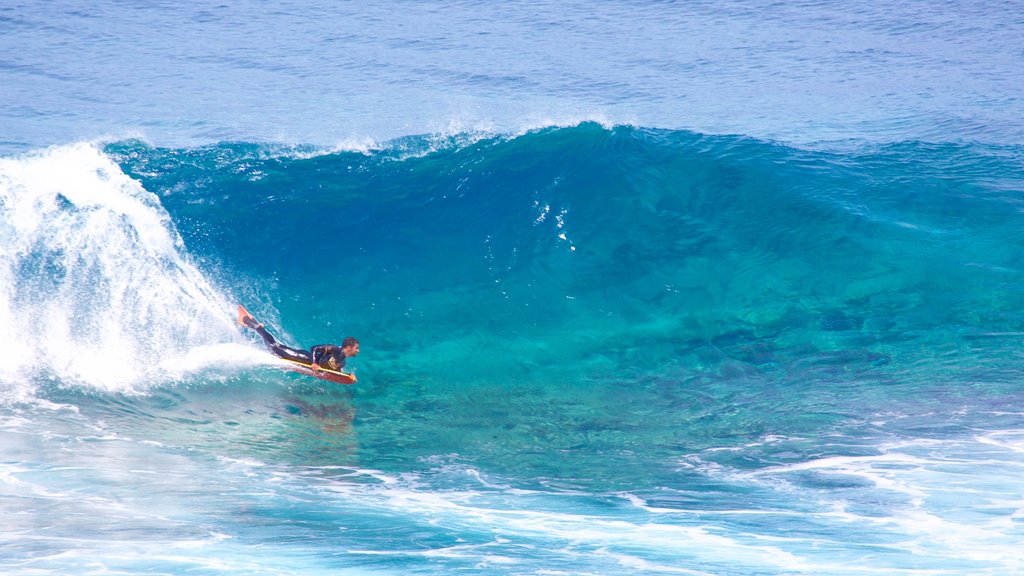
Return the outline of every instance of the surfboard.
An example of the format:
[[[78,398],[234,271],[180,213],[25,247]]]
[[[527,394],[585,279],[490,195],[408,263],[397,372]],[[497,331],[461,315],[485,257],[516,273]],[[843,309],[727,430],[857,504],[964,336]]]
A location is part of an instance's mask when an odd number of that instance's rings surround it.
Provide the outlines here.
[[[289,370],[340,384],[353,384],[357,381],[355,375],[323,368],[317,370],[313,370],[311,365],[303,362],[282,358],[281,360],[286,363],[286,366]]]
[[[324,368],[313,369],[311,363],[282,357],[278,355],[277,357],[282,361],[283,367],[289,370],[320,379],[342,384],[354,384],[357,380],[354,374],[346,373]],[[261,327],[262,327],[251,314],[240,305],[238,305],[238,315],[237,324],[252,329],[256,329],[245,322],[247,319]]]

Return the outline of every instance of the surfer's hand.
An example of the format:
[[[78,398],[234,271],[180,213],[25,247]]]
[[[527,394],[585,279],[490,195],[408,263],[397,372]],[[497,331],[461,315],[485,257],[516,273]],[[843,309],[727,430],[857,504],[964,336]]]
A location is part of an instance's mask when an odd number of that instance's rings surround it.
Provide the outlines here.
[[[316,363],[312,363],[311,365],[311,369],[314,371],[318,371],[320,370],[320,366]]]

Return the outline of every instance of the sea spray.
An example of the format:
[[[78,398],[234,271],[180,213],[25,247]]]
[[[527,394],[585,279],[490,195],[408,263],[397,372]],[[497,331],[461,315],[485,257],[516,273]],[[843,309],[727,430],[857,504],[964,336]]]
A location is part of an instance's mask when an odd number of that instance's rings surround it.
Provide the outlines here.
[[[230,301],[190,262],[181,239],[157,198],[128,176],[95,145],[83,143],[48,149],[31,155],[0,160],[0,281],[4,290],[0,299],[0,335],[6,348],[0,367],[6,381],[17,375],[42,375],[111,390],[123,390],[155,378],[199,346],[231,342]]]

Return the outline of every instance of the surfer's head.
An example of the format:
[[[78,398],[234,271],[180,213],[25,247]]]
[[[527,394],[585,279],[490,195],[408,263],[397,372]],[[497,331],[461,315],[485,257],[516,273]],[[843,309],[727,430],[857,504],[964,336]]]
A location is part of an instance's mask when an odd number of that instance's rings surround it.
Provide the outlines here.
[[[359,352],[359,343],[357,339],[353,337],[348,337],[343,340],[341,345],[342,351],[346,357],[351,357],[356,356]]]

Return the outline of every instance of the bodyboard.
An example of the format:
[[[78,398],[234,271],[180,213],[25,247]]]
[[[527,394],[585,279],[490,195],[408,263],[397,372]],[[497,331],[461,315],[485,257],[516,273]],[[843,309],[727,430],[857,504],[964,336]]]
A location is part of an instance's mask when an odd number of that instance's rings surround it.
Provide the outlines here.
[[[313,370],[310,364],[294,360],[281,358],[282,361],[286,363],[286,368],[293,371],[325,380],[341,384],[353,384],[357,381],[355,375],[323,368],[317,370]]]
[[[355,375],[325,368],[313,369],[312,364],[278,356],[281,361],[284,362],[285,368],[302,374],[312,376],[316,378],[342,384],[353,384],[357,381]],[[245,320],[248,319],[255,323],[257,322],[251,314],[240,305],[238,305],[238,317],[237,321],[238,325],[242,326],[253,327],[246,324]]]

